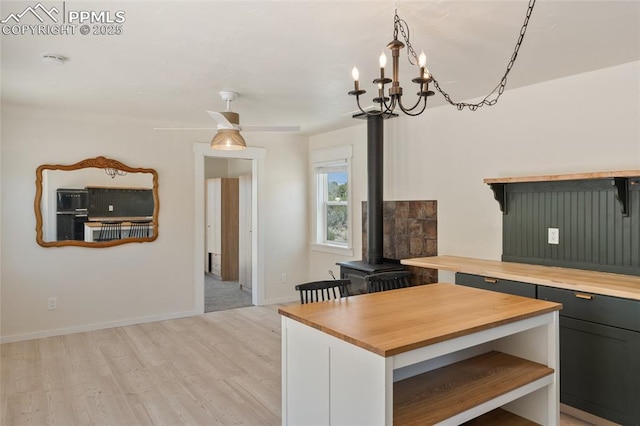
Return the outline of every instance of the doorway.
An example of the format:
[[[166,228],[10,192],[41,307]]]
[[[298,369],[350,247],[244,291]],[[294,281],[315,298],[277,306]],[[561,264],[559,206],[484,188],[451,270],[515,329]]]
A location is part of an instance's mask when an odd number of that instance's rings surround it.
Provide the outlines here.
[[[252,219],[252,160],[205,157],[205,257],[204,297],[205,313],[243,307],[252,306],[252,252],[251,247]]]
[[[250,192],[251,208],[250,218],[244,218],[251,223],[249,237],[251,241],[250,255],[250,269],[248,269],[251,279],[246,281],[251,283],[251,300],[253,305],[263,305],[265,300],[264,262],[263,213],[261,209],[265,171],[265,164],[266,150],[262,148],[250,148],[240,151],[216,151],[211,149],[208,144],[196,143],[194,147],[195,161],[195,231],[194,282],[194,300],[196,313],[204,314],[205,290],[205,278],[204,274],[206,261],[205,250],[205,162],[207,158],[234,159],[250,160],[251,168],[250,180],[251,184]]]

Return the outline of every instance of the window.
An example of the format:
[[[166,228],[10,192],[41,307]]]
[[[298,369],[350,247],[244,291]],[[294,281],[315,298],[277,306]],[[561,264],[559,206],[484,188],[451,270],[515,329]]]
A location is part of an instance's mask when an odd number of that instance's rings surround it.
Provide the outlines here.
[[[348,245],[348,174],[346,165],[336,165],[334,166],[324,166],[316,167],[315,171],[317,184],[318,204],[319,215],[318,228],[321,243],[344,245]]]
[[[314,188],[314,239],[313,244],[316,249],[343,253],[351,248],[351,205],[350,200],[351,187],[350,178],[351,146],[314,151],[311,154]]]

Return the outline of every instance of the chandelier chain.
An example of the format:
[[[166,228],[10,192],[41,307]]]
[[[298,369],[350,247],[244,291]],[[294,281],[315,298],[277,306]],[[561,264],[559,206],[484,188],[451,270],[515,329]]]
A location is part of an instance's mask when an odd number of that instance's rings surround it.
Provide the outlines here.
[[[522,26],[512,54],[510,60],[507,65],[505,72],[497,86],[478,103],[454,102],[449,94],[442,89],[436,78],[432,75],[434,87],[440,92],[448,103],[454,106],[459,110],[463,110],[465,107],[473,111],[485,105],[491,106],[495,105],[505,89],[507,82],[507,78],[516,60],[518,53],[523,41],[536,0],[530,0],[528,6],[524,21]],[[397,17],[397,12],[394,20],[395,24],[394,37],[397,33],[399,28],[407,47],[407,55],[411,64],[415,64],[418,60],[417,55],[409,40],[409,31],[405,21]],[[497,94],[494,98],[490,99],[489,98],[497,92]],[[412,56],[416,62],[411,61]]]
[[[418,57],[410,42],[410,33],[409,28],[405,20],[399,18],[396,10],[395,23],[394,34],[394,38],[397,38],[397,34],[399,29],[406,44],[407,50],[407,56],[408,60],[411,65],[416,65],[418,62]],[[415,61],[411,60],[412,56]]]

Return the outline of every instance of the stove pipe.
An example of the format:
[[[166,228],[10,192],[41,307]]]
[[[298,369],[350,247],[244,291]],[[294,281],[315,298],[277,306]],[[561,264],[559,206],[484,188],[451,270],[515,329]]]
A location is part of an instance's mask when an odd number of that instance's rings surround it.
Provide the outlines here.
[[[367,166],[368,182],[367,215],[368,219],[367,232],[368,237],[367,248],[367,263],[372,264],[383,264],[383,118],[381,115],[367,116]]]

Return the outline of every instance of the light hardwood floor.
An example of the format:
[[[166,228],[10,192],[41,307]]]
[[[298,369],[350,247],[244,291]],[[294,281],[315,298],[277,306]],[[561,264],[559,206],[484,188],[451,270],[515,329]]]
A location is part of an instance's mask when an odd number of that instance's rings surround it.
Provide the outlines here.
[[[1,419],[3,425],[78,425],[91,424],[132,425],[136,424],[195,425],[274,425],[280,423],[280,320],[274,308],[247,308],[207,314],[200,316],[1,345]]]
[[[6,344],[1,345],[0,406],[2,425],[227,425],[280,425],[281,392],[280,321],[276,306],[252,307],[210,313],[200,316]],[[578,420],[563,415],[562,425],[588,425]]]

